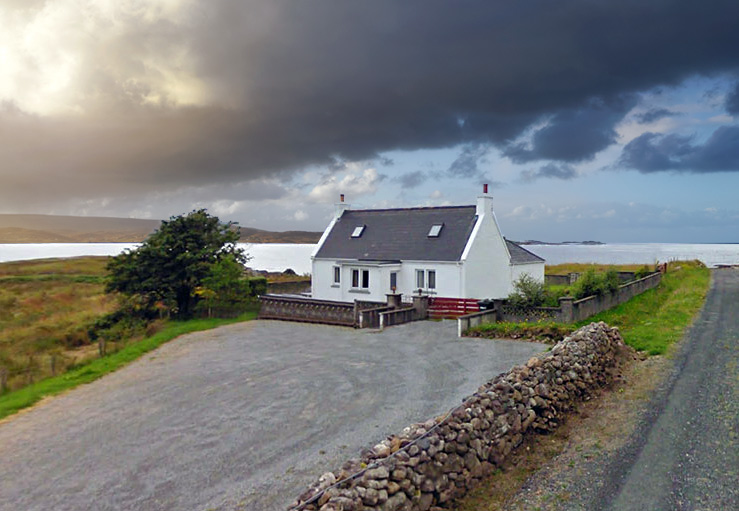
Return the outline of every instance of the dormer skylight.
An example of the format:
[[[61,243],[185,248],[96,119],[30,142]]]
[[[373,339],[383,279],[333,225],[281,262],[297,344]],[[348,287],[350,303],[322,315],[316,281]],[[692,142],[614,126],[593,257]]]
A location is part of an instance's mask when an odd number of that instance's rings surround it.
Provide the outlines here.
[[[356,227],[355,228],[351,235],[352,238],[360,238],[365,228],[365,225],[361,225]]]
[[[428,236],[430,238],[434,238],[439,237],[441,231],[444,225],[443,223],[441,224],[434,224],[429,231]]]

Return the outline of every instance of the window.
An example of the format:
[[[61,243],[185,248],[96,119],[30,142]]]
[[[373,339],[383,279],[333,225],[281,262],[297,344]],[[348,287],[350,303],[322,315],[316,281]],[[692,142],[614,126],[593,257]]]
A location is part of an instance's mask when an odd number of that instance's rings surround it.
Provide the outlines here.
[[[397,288],[397,272],[391,272],[390,275],[390,289],[394,292]]]
[[[370,270],[361,270],[361,274],[359,269],[352,269],[352,288],[358,288],[367,289],[369,288],[370,274]]]
[[[439,237],[441,231],[444,225],[443,223],[441,224],[433,224],[428,234],[428,237],[432,238]]]
[[[355,228],[351,235],[352,238],[360,238],[366,226],[362,225],[355,227]]]
[[[424,288],[425,287],[424,283],[425,281],[424,277],[425,273],[424,270],[416,270],[416,287],[420,289]]]
[[[340,283],[341,272],[341,268],[338,266],[334,266],[333,269],[333,281],[336,285]]]
[[[428,270],[427,274],[427,278],[428,288],[431,289],[435,289],[436,287],[436,274],[435,270]]]

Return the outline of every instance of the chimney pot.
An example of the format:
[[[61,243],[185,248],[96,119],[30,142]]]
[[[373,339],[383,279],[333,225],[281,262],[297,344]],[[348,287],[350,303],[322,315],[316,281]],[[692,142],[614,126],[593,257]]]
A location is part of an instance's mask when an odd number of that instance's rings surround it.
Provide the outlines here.
[[[484,184],[483,185],[483,193],[486,194],[488,193],[488,184],[486,183]]]
[[[344,194],[340,194],[340,201],[342,204],[345,200],[345,198]]]

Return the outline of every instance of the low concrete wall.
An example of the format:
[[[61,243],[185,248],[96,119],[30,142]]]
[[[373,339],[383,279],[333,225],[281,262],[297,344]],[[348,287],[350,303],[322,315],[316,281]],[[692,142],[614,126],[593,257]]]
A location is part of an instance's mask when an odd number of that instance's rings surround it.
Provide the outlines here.
[[[560,297],[560,307],[545,307],[525,308],[513,307],[501,301],[497,301],[493,310],[458,317],[458,330],[460,338],[467,329],[484,323],[501,322],[524,322],[553,321],[563,323],[573,323],[584,320],[598,313],[616,306],[648,290],[658,286],[661,281],[662,273],[654,273],[641,279],[620,285],[616,292],[595,296],[588,297],[577,301],[570,297]]]
[[[289,297],[277,295],[261,295],[260,299],[261,305],[258,319],[273,319],[330,324],[348,326],[356,326],[357,309],[354,303],[319,300],[307,298]]]
[[[586,298],[572,302],[571,313],[568,306],[560,299],[560,307],[562,310],[560,317],[560,322],[576,322],[584,320],[602,311],[607,310],[627,301],[636,296],[650,289],[657,287],[661,281],[662,273],[658,272],[620,286],[616,292]]]
[[[383,328],[413,321],[420,318],[416,318],[416,310],[411,306],[379,313],[380,314],[379,323],[379,328],[383,329]]]
[[[359,311],[359,320],[358,324],[359,328],[381,328],[381,313],[392,310],[393,306],[389,305],[385,305],[380,307],[376,307]]]
[[[561,285],[568,286],[573,284],[581,277],[581,273],[574,272],[563,275],[545,274],[545,285]],[[619,282],[626,283],[634,279],[635,272],[623,271],[617,271]]]
[[[618,330],[601,323],[594,323],[577,331],[553,347],[549,353],[530,359],[526,365],[517,366],[486,383],[460,405],[443,416],[410,426],[364,452],[360,458],[347,461],[339,470],[323,474],[314,485],[298,497],[289,510],[334,511],[426,511],[439,506],[446,507],[503,464],[512,451],[518,447],[526,436],[550,432],[557,428],[566,413],[599,388],[610,383],[618,372],[620,361],[629,350],[623,343]]]

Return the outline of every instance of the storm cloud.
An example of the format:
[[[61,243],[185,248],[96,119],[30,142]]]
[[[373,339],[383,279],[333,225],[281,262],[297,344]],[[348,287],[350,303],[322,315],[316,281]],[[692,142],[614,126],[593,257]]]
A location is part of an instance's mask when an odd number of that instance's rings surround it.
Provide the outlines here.
[[[691,75],[739,71],[738,4],[734,1],[715,1],[709,9],[694,2],[625,0],[620,2],[586,0],[517,2],[375,1],[177,1],[92,4],[82,9],[72,0],[49,2],[13,2],[0,12],[1,40],[9,49],[0,80],[0,183],[0,201],[7,207],[52,201],[59,196],[80,198],[164,192],[180,187],[214,185],[284,176],[310,166],[372,159],[387,151],[465,146],[471,149],[449,171],[460,176],[473,176],[484,147],[500,147],[515,163],[545,159],[567,162],[584,161],[614,142],[614,127],[635,104],[634,94],[658,86],[676,85]],[[737,168],[732,154],[723,154],[711,141],[696,146],[685,140],[650,135],[624,151],[624,162],[644,172],[683,165],[680,169]],[[516,140],[541,123],[527,145]],[[717,139],[734,133],[728,129],[714,134]]]
[[[739,126],[721,126],[703,143],[694,143],[693,138],[674,134],[662,135],[649,132],[641,135],[624,146],[620,161],[621,166],[647,173],[671,170],[696,173],[715,172],[739,172]]]

